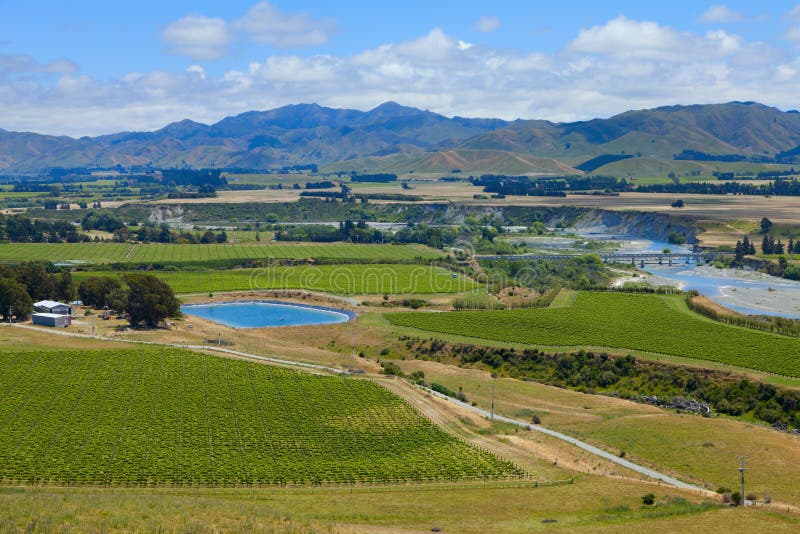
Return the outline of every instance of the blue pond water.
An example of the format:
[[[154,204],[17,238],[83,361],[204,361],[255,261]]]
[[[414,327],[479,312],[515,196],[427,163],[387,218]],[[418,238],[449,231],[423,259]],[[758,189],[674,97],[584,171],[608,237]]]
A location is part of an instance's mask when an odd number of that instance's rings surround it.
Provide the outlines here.
[[[340,323],[348,321],[356,316],[352,312],[344,310],[271,301],[242,301],[238,302],[190,305],[181,306],[181,311],[185,314],[195,316],[236,328],[250,328]]]

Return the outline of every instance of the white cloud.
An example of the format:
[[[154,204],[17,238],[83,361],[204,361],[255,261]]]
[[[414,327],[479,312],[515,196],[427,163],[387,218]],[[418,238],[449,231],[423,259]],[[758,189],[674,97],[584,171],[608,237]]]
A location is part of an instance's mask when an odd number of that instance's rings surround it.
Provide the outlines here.
[[[337,22],[333,19],[313,19],[310,15],[303,13],[286,13],[279,10],[268,2],[264,1],[254,5],[243,17],[233,21],[201,15],[188,15],[168,25],[161,33],[161,38],[165,45],[168,53],[185,56],[197,61],[219,59],[228,54],[231,45],[238,39],[245,38],[257,43],[270,45],[282,48],[292,48],[322,45],[327,43],[333,33],[337,31]]]
[[[701,17],[701,21],[708,23],[724,23],[741,21],[744,17],[740,13],[725,5],[721,4],[716,4],[711,6],[705,11]]]
[[[500,27],[500,20],[498,17],[488,16],[481,16],[475,25],[475,29],[479,32],[483,33],[487,33],[492,32],[496,30]]]
[[[787,40],[796,42],[800,42],[800,26],[795,26],[786,31],[783,35],[783,38]]]
[[[603,25],[581,30],[569,46],[571,50],[582,53],[610,55],[620,58],[638,58],[682,62],[689,61],[693,58],[698,59],[723,56],[737,51],[740,39],[721,30],[711,31],[702,36],[685,32],[680,32],[652,21],[637,21],[620,16]]]
[[[327,43],[332,33],[337,32],[337,22],[332,19],[314,19],[306,13],[286,13],[282,12],[268,2],[264,1],[253,6],[245,16],[233,23],[235,29],[246,32],[253,41],[285,48],[300,47],[320,45]]]
[[[792,20],[800,20],[800,4],[797,4],[797,5],[787,12],[786,17],[787,19]]]
[[[189,15],[172,23],[163,30],[161,36],[162,40],[167,46],[168,51],[173,54],[187,56],[195,60],[214,60],[223,57],[227,52],[233,38],[227,24],[223,19],[207,17],[200,15]]]
[[[160,128],[169,122],[188,118],[207,123],[248,110],[266,109],[297,102],[315,102],[328,106],[368,109],[388,99],[448,115],[514,118],[542,118],[565,121],[607,116],[630,109],[675,104],[754,100],[786,108],[796,108],[796,89],[800,84],[800,59],[786,50],[751,41],[721,30],[698,33],[682,32],[658,23],[619,18],[580,32],[559,51],[552,53],[493,48],[480,43],[468,44],[438,28],[409,41],[390,42],[349,55],[270,54],[220,74],[197,63],[181,71],[131,72],[112,81],[94,80],[68,62],[38,63],[27,56],[0,55],[0,128],[77,135]]]

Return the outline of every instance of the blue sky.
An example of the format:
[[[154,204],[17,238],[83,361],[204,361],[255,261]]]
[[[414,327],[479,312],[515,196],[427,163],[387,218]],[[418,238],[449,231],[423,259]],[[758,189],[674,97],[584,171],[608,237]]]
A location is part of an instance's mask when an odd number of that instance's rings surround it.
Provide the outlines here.
[[[368,109],[388,99],[450,115],[540,118],[562,121],[608,116],[628,109],[677,104],[756,100],[785,109],[800,107],[800,5],[796,2],[656,2],[420,1],[205,1],[73,2],[0,0],[0,128],[72,135],[93,135],[123,130],[151,130],[183,117],[210,123],[230,114],[300,102]]]

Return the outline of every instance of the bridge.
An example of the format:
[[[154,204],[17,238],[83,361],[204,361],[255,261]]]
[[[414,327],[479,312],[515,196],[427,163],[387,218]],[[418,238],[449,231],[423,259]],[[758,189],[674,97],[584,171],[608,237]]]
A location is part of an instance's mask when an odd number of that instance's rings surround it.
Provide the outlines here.
[[[733,256],[733,253],[705,252],[661,253],[655,252],[639,253],[612,252],[614,253],[596,253],[604,263],[617,263],[643,266],[647,264],[655,264],[668,266],[694,263],[699,264],[706,263],[720,256]],[[491,260],[504,259],[513,261],[520,260],[564,260],[583,256],[578,254],[523,254],[519,255],[476,255],[475,260]]]

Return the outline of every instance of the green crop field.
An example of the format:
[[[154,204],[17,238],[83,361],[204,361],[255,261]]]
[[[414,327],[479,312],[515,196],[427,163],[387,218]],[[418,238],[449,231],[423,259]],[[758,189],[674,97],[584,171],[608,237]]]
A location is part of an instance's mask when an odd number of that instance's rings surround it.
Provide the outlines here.
[[[411,261],[416,258],[431,259],[444,256],[442,252],[422,245],[390,245],[339,243],[297,243],[275,244],[129,244],[104,242],[98,243],[0,243],[0,262],[10,262],[34,260],[41,261],[75,261],[91,263],[125,262],[130,263],[179,263],[258,259],[348,259],[368,261]]]
[[[428,313],[388,313],[387,318],[394,324],[445,333],[504,341],[553,346],[575,346],[582,345],[647,351],[712,361],[800,378],[800,339],[717,323],[689,311],[681,296],[642,295],[581,292],[571,307],[503,311]]]
[[[300,289],[342,294],[413,294],[455,293],[474,289],[477,284],[472,280],[460,275],[453,278],[453,273],[443,268],[419,265],[397,264],[350,264],[346,265],[310,265],[269,267],[265,268],[178,272],[172,271],[152,271],[151,273],[168,283],[176,293],[185,293],[279,289]],[[118,272],[100,271],[96,272],[76,272],[72,275],[77,283],[91,276],[119,276]]]
[[[269,366],[178,350],[177,349],[6,353],[0,355],[0,479],[6,483],[41,483],[121,485],[210,485],[381,482],[519,477],[524,473],[515,465],[464,443],[433,425],[403,400],[367,380],[313,375]]]

